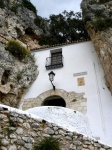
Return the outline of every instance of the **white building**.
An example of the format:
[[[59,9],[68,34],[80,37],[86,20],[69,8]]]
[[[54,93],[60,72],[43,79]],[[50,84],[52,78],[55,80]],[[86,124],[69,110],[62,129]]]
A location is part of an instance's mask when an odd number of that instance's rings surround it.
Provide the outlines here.
[[[36,61],[37,67],[38,65],[39,74],[37,78],[30,88],[28,92],[24,98],[25,100],[23,105],[23,109],[25,110],[33,107],[50,105],[67,107],[83,113],[88,117],[89,121],[90,128],[92,133],[92,136],[112,146],[112,98],[111,94],[105,84],[104,73],[97,56],[93,45],[91,41],[84,41],[80,42],[63,45],[53,47],[49,48],[39,49],[33,51]],[[50,84],[48,73],[52,71],[56,74],[55,75],[53,83],[55,87],[54,91],[51,82]]]

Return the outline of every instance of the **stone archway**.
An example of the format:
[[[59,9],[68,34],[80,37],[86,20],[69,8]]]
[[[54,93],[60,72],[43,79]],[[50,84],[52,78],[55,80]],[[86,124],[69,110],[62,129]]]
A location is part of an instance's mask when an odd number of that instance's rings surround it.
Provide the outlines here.
[[[57,96],[62,98],[62,100],[63,98],[66,104],[66,107],[69,108],[74,109],[83,113],[86,113],[87,108],[86,107],[86,98],[84,98],[85,93],[77,93],[73,91],[72,92],[68,92],[64,90],[60,89],[56,89],[55,91],[51,90],[46,91],[41,94],[36,98],[25,99],[22,107],[23,110],[27,110],[27,109],[35,107],[42,106],[43,102],[48,98],[52,96]]]

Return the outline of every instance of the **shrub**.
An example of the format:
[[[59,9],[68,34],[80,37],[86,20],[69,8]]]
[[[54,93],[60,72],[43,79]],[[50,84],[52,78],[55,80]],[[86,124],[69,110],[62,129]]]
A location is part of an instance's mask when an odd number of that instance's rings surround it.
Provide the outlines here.
[[[98,0],[91,0],[89,3],[90,5],[95,4],[101,4],[112,1],[110,0],[102,0],[96,1]]]
[[[16,127],[16,123],[13,119],[12,121],[9,117],[9,127]]]
[[[96,29],[100,30],[100,31],[108,29],[110,27],[112,27],[112,19],[110,18],[98,18],[97,21],[93,22],[93,26],[94,25]]]
[[[20,71],[17,75],[17,81],[19,82],[22,78],[22,73]]]
[[[84,24],[85,24],[89,21],[91,21],[91,17],[87,15],[85,15],[84,20]]]
[[[103,10],[95,10],[97,11],[92,11],[94,12],[96,17],[104,17],[103,12]]]
[[[100,5],[101,4],[111,1],[112,0],[99,0]]]
[[[9,9],[16,14],[17,12],[17,6],[13,6]]]
[[[4,1],[2,0],[0,0],[0,8],[4,8],[5,6]]]
[[[89,3],[91,5],[99,3],[98,2],[94,0],[91,0]]]
[[[19,60],[23,60],[24,58],[30,54],[29,50],[20,44],[18,41],[14,40],[10,40],[7,44],[6,46],[6,50],[10,52],[13,56],[17,57]]]
[[[41,22],[41,19],[38,17],[37,16],[34,20],[34,22],[36,26],[40,26]]]
[[[17,31],[18,36],[21,36],[22,35],[22,31],[19,29],[21,28],[15,27],[16,33]]]
[[[56,139],[52,137],[47,137],[43,139],[38,145],[33,148],[33,150],[61,150],[60,147],[59,141]]]
[[[30,53],[29,57],[33,63],[34,61],[35,63],[35,58],[34,54],[32,54]]]
[[[23,3],[24,7],[25,7],[30,10],[34,12],[36,15],[37,13],[37,11],[34,5],[28,0],[23,0]]]
[[[90,18],[87,14],[85,14],[84,19],[84,24],[86,25],[86,29],[87,28],[91,27],[91,25],[95,27],[96,31],[97,30],[103,31],[111,27],[112,29],[112,19],[111,18],[112,12],[109,12],[110,17],[106,17],[103,13],[103,12],[98,10],[93,12],[94,13],[96,17],[95,16],[96,20],[92,20],[91,16]]]

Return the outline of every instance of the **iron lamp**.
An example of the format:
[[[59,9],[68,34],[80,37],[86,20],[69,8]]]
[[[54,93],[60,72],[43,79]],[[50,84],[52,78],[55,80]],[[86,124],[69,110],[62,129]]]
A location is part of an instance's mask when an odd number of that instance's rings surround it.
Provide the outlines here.
[[[54,78],[55,74],[52,70],[48,75],[49,75],[49,80],[50,80],[53,87],[54,92],[55,91],[55,87],[52,82],[53,80],[54,82]]]

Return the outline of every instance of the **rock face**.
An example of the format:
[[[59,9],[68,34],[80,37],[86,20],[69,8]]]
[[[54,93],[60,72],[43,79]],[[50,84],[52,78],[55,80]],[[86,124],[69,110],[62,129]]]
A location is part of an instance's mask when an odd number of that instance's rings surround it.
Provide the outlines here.
[[[35,24],[35,20],[37,16],[35,12],[31,11],[27,6],[25,7],[23,2],[28,0],[4,0],[2,3],[1,1],[2,5],[0,7],[0,34],[1,34],[5,37],[9,39],[13,38],[17,38],[24,42],[24,43],[28,45],[29,48],[33,48],[38,47],[38,39],[39,35],[43,32],[42,29],[41,29]]]
[[[112,1],[110,0],[90,0],[83,0],[81,4],[82,10],[83,18],[89,34],[94,45],[99,58],[101,63],[104,70],[106,83],[107,86],[110,90],[112,94]]]
[[[8,105],[14,107],[18,107],[20,103],[22,97],[31,84],[36,78],[38,74],[37,69],[36,65],[35,67],[35,63],[33,59],[34,58],[28,57],[23,61],[21,63],[18,59],[13,56],[7,51],[5,49],[3,44],[0,44],[0,103]]]

